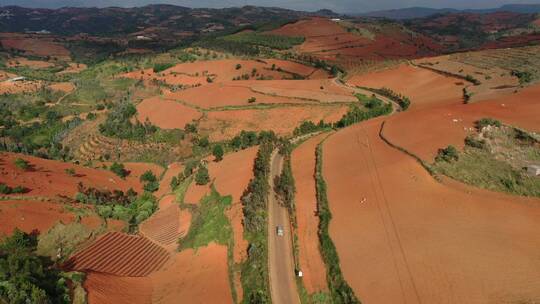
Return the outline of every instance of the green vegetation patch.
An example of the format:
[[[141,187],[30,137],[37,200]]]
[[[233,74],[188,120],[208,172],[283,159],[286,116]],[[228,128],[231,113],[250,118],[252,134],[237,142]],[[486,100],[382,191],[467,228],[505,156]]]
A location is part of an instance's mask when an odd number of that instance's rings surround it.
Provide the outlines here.
[[[0,302],[17,304],[36,303],[71,303],[70,294],[66,279],[61,275],[60,271],[53,266],[53,262],[49,258],[40,256],[36,252],[37,243],[37,234],[28,234],[16,229],[12,236],[3,239],[0,243]]]
[[[240,33],[224,37],[223,39],[227,41],[232,41],[251,45],[267,47],[274,49],[283,50],[289,49],[297,45],[301,44],[305,41],[305,37],[294,37],[277,35],[257,33],[255,32],[247,32],[245,33]]]
[[[81,223],[76,222],[68,224],[59,223],[54,226],[45,233],[40,235],[38,239],[38,243],[36,253],[42,256],[46,256],[50,258],[54,261],[62,261],[70,256],[78,247],[81,244],[92,236],[93,231]]]
[[[460,153],[454,148],[441,149],[434,165],[436,171],[455,179],[468,184],[490,190],[525,196],[540,197],[540,178],[528,175],[525,166],[540,163],[540,144],[536,138],[521,130],[501,125],[497,120],[483,119],[476,123],[480,125],[485,125],[491,121],[487,126],[482,127],[478,134],[466,138],[464,151]]]
[[[232,236],[232,228],[225,212],[231,205],[232,201],[232,196],[222,196],[212,187],[211,193],[203,198],[197,206],[190,207],[193,215],[193,219],[188,234],[179,241],[181,249],[190,248],[195,249],[206,246],[212,242],[219,244],[228,245]]]

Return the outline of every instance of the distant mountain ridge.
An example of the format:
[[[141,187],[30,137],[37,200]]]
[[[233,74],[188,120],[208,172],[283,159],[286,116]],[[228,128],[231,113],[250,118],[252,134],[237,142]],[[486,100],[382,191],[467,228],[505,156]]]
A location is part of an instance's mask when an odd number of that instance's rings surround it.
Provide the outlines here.
[[[459,13],[490,13],[506,11],[509,12],[532,14],[530,13],[540,13],[540,4],[508,4],[497,8],[485,9],[465,9],[463,10],[448,8],[437,9],[424,7],[413,7],[400,9],[382,10],[359,14],[359,16],[370,17],[376,17],[400,20],[408,19],[423,18],[438,14]]]

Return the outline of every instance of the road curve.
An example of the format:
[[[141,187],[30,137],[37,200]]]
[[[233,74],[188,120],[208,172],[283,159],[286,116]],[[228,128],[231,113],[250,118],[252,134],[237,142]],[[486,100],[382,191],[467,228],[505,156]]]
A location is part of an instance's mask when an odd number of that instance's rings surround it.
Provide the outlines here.
[[[273,152],[271,158],[269,181],[270,188],[268,200],[268,254],[269,278],[272,303],[277,304],[300,304],[295,278],[295,270],[293,254],[292,235],[288,212],[287,209],[279,204],[274,191],[274,180],[281,172],[283,162],[283,158],[276,148]],[[276,228],[279,224],[284,230],[284,236],[278,236],[276,232]]]

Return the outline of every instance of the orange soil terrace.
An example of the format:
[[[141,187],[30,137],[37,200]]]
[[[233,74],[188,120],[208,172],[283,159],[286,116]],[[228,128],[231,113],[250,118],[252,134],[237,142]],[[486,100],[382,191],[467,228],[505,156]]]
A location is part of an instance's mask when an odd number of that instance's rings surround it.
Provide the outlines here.
[[[64,82],[60,83],[56,83],[49,85],[49,88],[56,91],[60,91],[65,93],[69,93],[73,91],[75,88],[74,84],[69,82]]]
[[[186,124],[198,119],[203,115],[195,109],[191,108],[173,100],[165,99],[158,97],[153,97],[143,101],[137,105],[138,120],[144,122],[148,119],[153,124],[165,129],[183,129]]]
[[[46,68],[54,66],[54,64],[49,62],[37,60],[30,60],[26,58],[22,57],[18,57],[11,59],[7,62],[7,66],[10,67],[14,67],[23,66],[37,69]]]
[[[146,276],[158,269],[169,259],[169,255],[166,250],[143,237],[130,235],[117,232],[110,232],[97,239],[93,244],[72,256],[64,265],[64,269],[80,271],[92,271],[112,274],[120,276],[124,276],[137,277]]]
[[[538,301],[540,293],[539,276],[540,261],[537,257],[540,239],[532,237],[540,228],[540,200],[524,198],[480,190],[454,182],[437,183],[413,158],[385,144],[378,135],[382,119],[377,119],[344,129],[329,137],[324,146],[323,174],[328,185],[328,197],[333,217],[330,226],[330,234],[337,248],[344,276],[363,303],[511,303],[523,301]]]
[[[301,123],[308,120],[317,123],[321,120],[328,122],[334,122],[339,120],[348,110],[348,105],[329,105],[325,106],[290,106],[278,108],[260,109],[231,110],[216,112],[208,112],[207,117],[203,118],[198,126],[202,134],[209,135],[210,140],[217,141],[233,138],[243,130],[252,131],[272,130],[279,135],[288,135]]]
[[[354,102],[356,99],[352,95],[352,91],[337,85],[331,80],[327,79],[320,80],[301,80],[235,81],[223,83],[217,83],[181,91],[167,93],[166,97],[183,101],[198,107],[207,108],[230,106],[245,106],[249,105],[248,100],[253,97],[257,98],[255,104],[290,104],[313,103],[338,102]]]
[[[5,49],[15,49],[24,51],[26,54],[46,57],[49,56],[69,59],[70,53],[64,46],[58,43],[54,42],[54,38],[49,36],[42,36],[25,34],[11,33],[0,33],[0,42]]]
[[[424,69],[405,64],[402,64],[397,67],[377,72],[352,77],[348,81],[349,84],[359,86],[374,88],[380,88],[385,87],[410,98],[411,102],[410,110],[451,103],[463,103],[463,88],[465,85],[464,81],[453,77],[447,77],[437,73]]]
[[[320,18],[316,17],[299,21],[295,23],[286,25],[281,28],[270,32],[273,34],[292,36],[302,36],[306,38],[305,42],[296,48],[299,52],[314,55],[319,58],[330,60],[341,60],[344,58],[353,58],[367,60],[378,60],[419,57],[421,55],[433,54],[439,50],[440,46],[430,38],[420,35],[414,38],[414,41],[410,42],[410,36],[397,30],[392,33],[387,33],[383,35],[374,35],[374,37],[366,37],[359,34],[349,33],[346,29],[337,22],[332,21],[326,18]]]
[[[14,81],[4,80],[0,82],[0,94],[13,94],[25,92],[33,92],[39,90],[44,84],[40,81],[27,81],[29,80]]]
[[[319,239],[318,235],[319,219],[317,215],[317,208],[316,187],[314,177],[316,161],[315,150],[317,146],[329,134],[322,134],[308,140],[293,151],[291,160],[292,170],[296,188],[295,201],[298,230],[298,239],[300,266],[303,273],[303,280],[306,290],[310,294],[327,290],[326,275],[326,268],[319,250]]]
[[[108,170],[96,169],[89,168],[73,164],[50,160],[43,159],[14,153],[0,153],[0,181],[12,187],[19,186],[23,186],[31,190],[23,195],[34,196],[44,196],[48,197],[65,196],[73,198],[78,189],[78,183],[82,183],[87,187],[93,187],[104,190],[119,190],[126,191],[131,188],[138,192],[142,192],[142,185],[135,176],[129,177],[125,180],[117,176]],[[25,171],[16,167],[14,163],[16,158],[21,158],[28,161],[31,167],[29,170]],[[75,169],[75,175],[71,176],[65,171],[68,169]]]
[[[152,299],[152,293],[153,289],[150,279],[146,277],[121,277],[109,274],[94,272],[89,272],[86,277],[83,286],[87,292],[88,304],[144,304],[151,303]]]
[[[451,144],[457,147],[463,147],[465,137],[474,131],[474,123],[481,118],[490,117],[500,120],[504,123],[519,127],[534,132],[540,132],[540,99],[540,84],[524,89],[515,94],[493,99],[465,105],[460,103],[450,104],[445,106],[402,113],[402,114],[390,117],[385,127],[385,133],[392,142],[414,153],[428,162],[432,162],[438,150]]]
[[[222,161],[217,162],[210,161],[208,165],[209,174],[217,191],[223,196],[228,195],[232,195],[232,205],[227,213],[232,225],[234,237],[234,259],[236,263],[244,260],[247,244],[243,237],[243,228],[242,221],[243,219],[242,206],[240,199],[249,182],[253,176],[253,164],[259,147],[253,147],[244,150],[226,155]],[[198,204],[201,199],[210,191],[210,185],[200,186],[192,183],[188,189],[185,196],[184,201],[191,204]]]
[[[57,74],[59,74],[76,73],[83,71],[83,70],[87,69],[87,65],[80,63],[75,63],[71,62],[67,68]]]
[[[211,77],[213,83],[218,83],[231,81],[235,78],[247,74],[252,78],[262,77],[275,79],[292,78],[292,72],[306,77],[314,76],[324,78],[329,78],[328,72],[318,73],[318,69],[298,63],[274,59],[262,60],[257,60],[226,59],[222,60],[200,61],[189,63],[183,63],[159,73],[154,73],[153,68],[134,71],[120,75],[122,77],[137,79],[141,79],[148,82],[154,80],[162,81],[170,85],[197,86],[208,85],[207,77]],[[256,69],[256,75],[252,76],[253,69]],[[235,69],[238,64],[242,65],[239,69]],[[272,65],[276,68],[272,71]]]

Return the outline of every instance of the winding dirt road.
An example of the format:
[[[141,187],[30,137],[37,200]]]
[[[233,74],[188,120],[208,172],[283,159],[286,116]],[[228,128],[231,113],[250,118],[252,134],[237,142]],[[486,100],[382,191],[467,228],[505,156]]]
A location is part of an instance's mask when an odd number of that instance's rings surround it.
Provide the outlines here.
[[[295,281],[295,270],[293,254],[292,236],[288,212],[287,209],[279,204],[274,191],[274,180],[276,176],[280,175],[283,163],[283,158],[276,149],[271,156],[270,177],[269,184],[271,190],[268,199],[268,237],[269,277],[272,303],[277,304],[300,304],[300,302]],[[283,227],[284,231],[283,236],[278,236],[276,229],[278,225]]]

